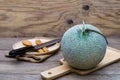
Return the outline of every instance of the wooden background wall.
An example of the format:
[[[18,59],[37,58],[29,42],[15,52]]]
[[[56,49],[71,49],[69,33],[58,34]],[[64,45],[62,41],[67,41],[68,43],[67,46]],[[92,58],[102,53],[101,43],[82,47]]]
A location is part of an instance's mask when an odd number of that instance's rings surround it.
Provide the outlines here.
[[[115,36],[120,37],[120,0],[0,0],[0,37],[17,37],[36,36],[43,36],[56,37],[60,36],[69,28],[74,25],[82,23],[82,20],[85,20],[86,22],[94,25],[101,29],[106,36]]]

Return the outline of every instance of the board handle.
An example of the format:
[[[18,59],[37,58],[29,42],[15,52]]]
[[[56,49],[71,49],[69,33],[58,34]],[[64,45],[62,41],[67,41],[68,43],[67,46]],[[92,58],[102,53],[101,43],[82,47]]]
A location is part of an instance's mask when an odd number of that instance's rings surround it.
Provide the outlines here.
[[[68,65],[64,65],[63,63],[63,65],[56,67],[46,71],[42,72],[41,73],[42,78],[45,80],[51,80],[59,77],[64,75],[71,72],[69,71],[71,70],[69,66]]]

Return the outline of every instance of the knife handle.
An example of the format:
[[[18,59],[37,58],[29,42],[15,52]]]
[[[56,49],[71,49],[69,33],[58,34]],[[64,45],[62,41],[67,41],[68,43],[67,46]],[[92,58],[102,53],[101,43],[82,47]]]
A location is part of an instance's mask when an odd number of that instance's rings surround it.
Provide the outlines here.
[[[18,49],[12,50],[9,52],[9,57],[13,57],[13,58],[17,56],[18,55],[22,55],[29,51],[35,51],[35,48],[32,46],[26,46],[28,47],[23,47]]]

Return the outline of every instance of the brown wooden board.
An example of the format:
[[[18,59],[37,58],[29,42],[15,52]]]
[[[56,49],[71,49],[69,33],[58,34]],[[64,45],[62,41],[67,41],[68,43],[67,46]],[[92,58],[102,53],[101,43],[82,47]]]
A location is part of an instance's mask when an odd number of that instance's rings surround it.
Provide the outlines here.
[[[63,60],[65,59],[61,59],[60,62],[63,64],[60,66],[56,67],[49,70],[43,71],[45,72],[41,72],[41,77],[42,75],[43,79],[49,80],[57,78],[71,72],[73,72],[77,73],[81,75],[86,75],[98,70],[115,62],[120,60],[120,51],[113,48],[108,47],[106,53],[105,57],[104,58],[95,68],[88,70],[78,70],[73,68],[68,65],[66,61]]]
[[[118,0],[51,0],[53,1],[45,0],[0,0],[0,37],[12,37],[37,36],[49,36],[53,37],[60,36],[68,29],[74,25],[82,23],[83,20],[85,20],[87,24],[88,23],[92,24],[99,28],[108,36],[119,36],[120,38],[120,1]]]

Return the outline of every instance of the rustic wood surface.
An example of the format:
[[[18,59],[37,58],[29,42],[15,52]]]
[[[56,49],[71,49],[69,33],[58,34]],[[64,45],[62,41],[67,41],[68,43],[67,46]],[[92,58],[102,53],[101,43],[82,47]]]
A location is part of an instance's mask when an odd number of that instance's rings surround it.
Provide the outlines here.
[[[63,33],[69,28],[74,25],[82,23],[83,20],[87,21],[86,22],[94,25],[101,29],[106,36],[115,36],[120,37],[120,0],[0,0],[0,37],[15,37],[34,36],[46,36],[55,37],[62,36]]]
[[[64,59],[63,57],[60,61],[61,63],[61,65],[48,70],[41,72],[41,76],[45,79],[48,80],[55,79],[61,76],[65,76],[63,75],[73,72],[73,73],[77,73],[82,76],[84,75],[84,76],[92,73],[98,71],[96,70],[100,70],[100,69],[105,67],[118,61],[120,61],[120,51],[114,48],[108,47],[106,53],[105,57],[104,58],[97,66],[98,67],[92,68],[94,69],[87,70],[85,71],[72,68],[68,65]]]
[[[32,63],[20,61],[17,61],[14,59],[4,57],[5,53],[6,55],[12,47],[12,44],[18,41],[25,39],[31,39],[29,38],[0,38],[0,80],[42,80],[41,75],[40,77],[40,72],[47,70],[60,65],[59,62],[60,59],[63,58],[63,57],[60,51],[55,55],[51,57],[42,63]],[[77,74],[73,73],[71,73],[65,76],[61,77],[55,80],[120,80],[120,61],[116,62],[116,63],[106,67],[89,75],[85,76],[81,76]],[[109,46],[120,50],[120,38],[108,38]]]

